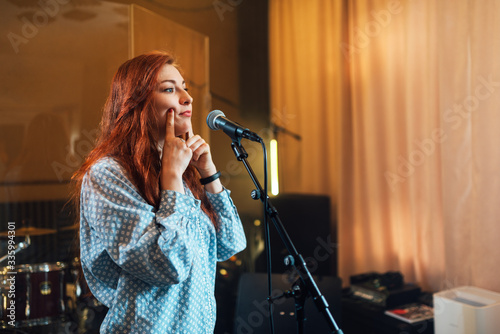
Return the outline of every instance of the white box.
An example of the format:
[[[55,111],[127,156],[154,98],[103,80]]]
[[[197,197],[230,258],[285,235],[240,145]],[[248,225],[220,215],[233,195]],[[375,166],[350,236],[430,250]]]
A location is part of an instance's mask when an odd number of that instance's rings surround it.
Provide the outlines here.
[[[500,333],[500,293],[493,292],[488,290],[470,286],[464,286],[436,293],[433,295],[434,307],[434,324],[435,334],[496,334]]]

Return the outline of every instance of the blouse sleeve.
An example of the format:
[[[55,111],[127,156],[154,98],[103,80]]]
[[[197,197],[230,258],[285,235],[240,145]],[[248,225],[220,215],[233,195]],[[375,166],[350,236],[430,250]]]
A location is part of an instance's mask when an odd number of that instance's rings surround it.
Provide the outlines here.
[[[97,162],[84,177],[81,196],[81,215],[82,251],[82,258],[91,274],[102,281],[109,281],[110,277],[98,277],[105,274],[109,276],[109,270],[102,270],[103,259],[111,259],[110,266],[118,270],[123,270],[144,281],[154,285],[163,285],[181,282],[188,276],[196,249],[194,230],[189,222],[195,221],[200,213],[200,201],[177,192],[162,191],[160,205],[157,211],[143,199],[125,175],[117,163],[102,164]]]
[[[224,261],[228,259],[232,256],[246,248],[246,240],[244,230],[236,208],[231,199],[229,190],[224,189],[224,191],[218,194],[206,193],[216,213],[217,227],[216,231],[217,241],[217,261]]]

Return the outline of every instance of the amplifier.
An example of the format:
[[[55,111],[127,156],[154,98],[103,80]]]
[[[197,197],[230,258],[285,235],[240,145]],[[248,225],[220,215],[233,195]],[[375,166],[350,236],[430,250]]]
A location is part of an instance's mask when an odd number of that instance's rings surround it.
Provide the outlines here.
[[[361,284],[355,284],[351,285],[351,290],[354,296],[383,307],[388,308],[392,308],[404,304],[416,302],[421,293],[421,288],[413,284],[404,284],[400,287],[392,289],[388,289],[383,286],[377,288],[372,285],[374,284],[366,283]]]

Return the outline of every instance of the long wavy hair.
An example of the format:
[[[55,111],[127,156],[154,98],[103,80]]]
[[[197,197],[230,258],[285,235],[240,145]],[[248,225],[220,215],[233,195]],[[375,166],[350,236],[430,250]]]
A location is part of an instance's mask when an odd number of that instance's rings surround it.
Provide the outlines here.
[[[160,182],[161,160],[158,148],[158,130],[160,122],[159,114],[155,109],[153,101],[153,93],[157,89],[159,72],[166,64],[174,66],[182,73],[173,56],[167,53],[158,51],[141,55],[129,60],[120,66],[112,81],[110,93],[105,104],[100,129],[100,134],[95,147],[89,154],[81,167],[72,177],[74,184],[73,200],[78,214],[79,210],[79,200],[83,178],[92,165],[104,157],[111,157],[116,159],[126,171],[130,179],[146,202],[158,209],[160,201]],[[195,197],[201,200],[201,208],[216,226],[214,211],[199,180],[200,176],[195,167],[189,165],[184,174],[183,178]]]

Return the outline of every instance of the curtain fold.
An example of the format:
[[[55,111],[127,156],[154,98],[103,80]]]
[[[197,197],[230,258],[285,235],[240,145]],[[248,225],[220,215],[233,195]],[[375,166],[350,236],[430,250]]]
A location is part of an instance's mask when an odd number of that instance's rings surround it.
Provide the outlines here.
[[[398,270],[404,274],[405,280],[419,283],[423,288],[436,291],[467,284],[500,291],[495,263],[500,257],[500,244],[494,240],[500,233],[499,179],[500,159],[496,146],[500,124],[500,39],[497,35],[500,19],[499,5],[494,0],[453,2],[437,1],[398,1],[364,0],[327,2],[318,0],[309,2],[272,0],[270,4],[270,45],[272,121],[302,136],[301,142],[283,134],[279,134],[281,177],[281,191],[329,194],[337,210],[339,250],[339,271],[346,285],[350,275],[364,272]]]
[[[338,180],[334,173],[330,173],[332,166],[323,162],[324,157],[329,161],[338,159],[339,131],[332,131],[330,124],[337,124],[340,113],[332,112],[341,108],[343,102],[340,98],[344,88],[340,71],[341,67],[335,65],[336,46],[330,43],[324,43],[325,40],[335,40],[340,33],[336,26],[328,23],[343,19],[337,2],[324,2],[322,6],[312,6],[306,1],[278,1],[271,3],[271,11],[280,14],[272,16],[270,34],[272,53],[275,60],[271,67],[271,76],[276,84],[271,87],[272,105],[272,122],[290,132],[304,134],[313,132],[314,136],[305,135],[299,140],[283,132],[277,134],[280,145],[280,158],[288,167],[280,170],[282,176],[289,180],[282,184],[282,192],[303,192],[330,193],[330,189],[336,185]],[[326,75],[334,80],[322,80]],[[323,138],[321,143],[316,142],[317,137]]]

